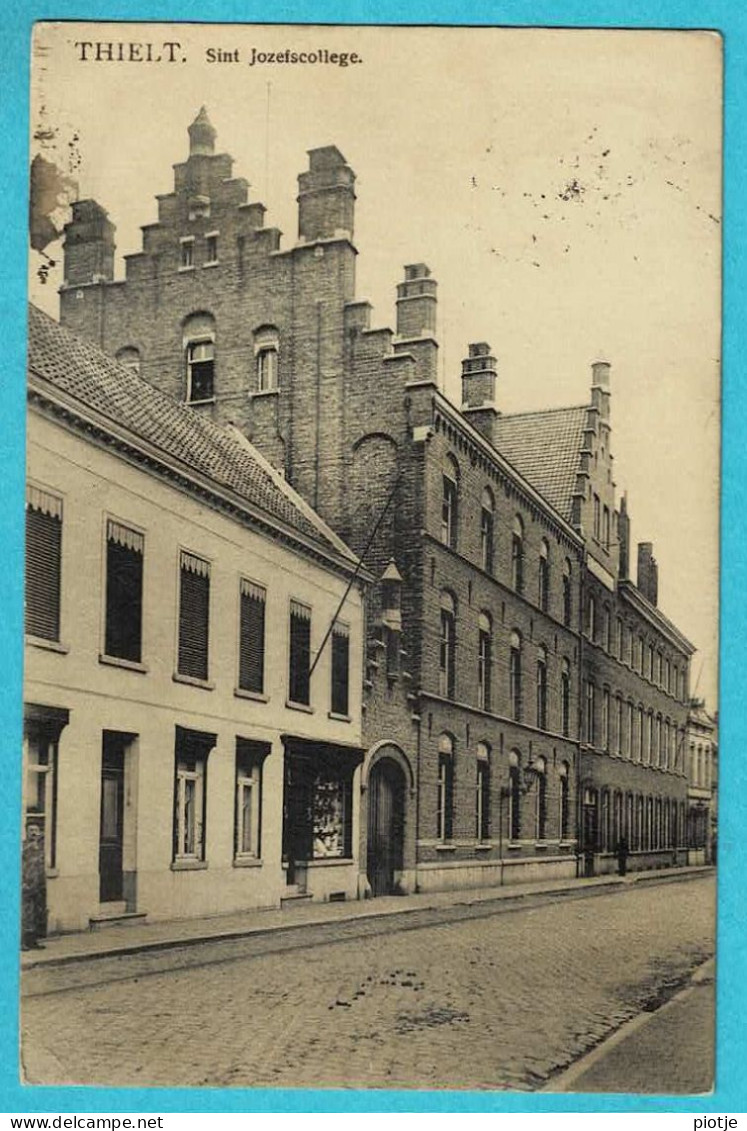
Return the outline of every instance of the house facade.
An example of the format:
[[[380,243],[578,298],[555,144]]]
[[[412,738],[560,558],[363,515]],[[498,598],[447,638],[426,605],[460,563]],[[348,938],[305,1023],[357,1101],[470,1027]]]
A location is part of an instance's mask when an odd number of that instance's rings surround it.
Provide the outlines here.
[[[685,773],[606,748],[600,738],[605,686],[633,677],[631,667],[588,635],[589,597],[599,585],[625,622],[647,617],[652,636],[682,672],[689,646],[620,566],[619,516],[609,450],[609,365],[593,365],[589,404],[547,413],[504,415],[496,407],[497,362],[486,342],[471,343],[464,352],[460,409],[443,396],[438,382],[437,283],[425,263],[408,264],[397,287],[395,327],[375,328],[370,305],[356,297],[354,228],[355,174],[334,145],[310,151],[308,169],[298,177],[298,238],[284,250],[278,230],[264,227],[264,206],[249,201],[247,181],[234,177],[231,158],[215,150],[216,133],[203,109],[189,128],[189,156],[174,168],[174,190],[158,197],[159,221],[144,228],[142,250],[126,257],[125,279],[114,280],[114,226],[97,201],[77,201],[67,228],[60,319],[197,413],[241,431],[359,556],[376,580],[368,592],[363,698],[360,856],[366,894],[552,878],[609,866],[611,843],[624,833],[622,816],[602,840],[604,805],[628,813],[627,794],[647,800],[666,795],[671,836],[673,801],[684,801]],[[651,838],[640,864],[670,861]],[[660,713],[660,687],[647,687],[645,704]],[[674,698],[667,721],[677,729],[684,724]],[[589,683],[600,688],[588,707]]]
[[[708,712],[703,699],[691,699],[687,722],[686,748],[688,792],[688,862],[692,864],[715,863],[717,847],[718,738],[716,718]]]
[[[31,307],[29,337],[26,662],[24,702],[24,926],[31,936],[137,915],[156,920],[280,905],[288,897],[351,898],[358,896],[363,628],[362,579],[356,558],[237,431],[216,426],[160,393],[129,370]]]

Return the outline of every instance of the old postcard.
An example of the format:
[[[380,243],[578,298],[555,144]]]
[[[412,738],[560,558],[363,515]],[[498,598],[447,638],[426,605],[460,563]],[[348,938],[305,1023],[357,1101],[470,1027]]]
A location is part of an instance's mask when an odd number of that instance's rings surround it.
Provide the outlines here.
[[[721,291],[722,39],[706,31],[150,24],[43,22],[33,29],[24,740],[21,1073],[27,1084],[704,1093],[713,1087],[718,760],[717,642]]]

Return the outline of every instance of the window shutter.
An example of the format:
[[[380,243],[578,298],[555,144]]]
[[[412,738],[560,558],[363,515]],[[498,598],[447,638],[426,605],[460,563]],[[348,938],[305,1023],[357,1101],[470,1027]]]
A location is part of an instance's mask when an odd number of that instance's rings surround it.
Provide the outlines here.
[[[60,619],[62,500],[36,488],[29,488],[27,495],[26,522],[26,604],[25,631],[32,635],[51,640],[59,640]]]
[[[180,570],[179,643],[178,670],[180,674],[203,680],[208,679],[209,602],[210,582],[210,567],[208,563],[183,551],[181,555]]]
[[[308,705],[310,697],[310,626],[311,610],[298,602],[292,600],[290,615],[290,655],[289,688],[291,701]]]
[[[139,533],[110,520],[107,525],[107,560],[105,650],[107,655],[138,662],[141,658],[142,628],[142,593],[144,537]]]
[[[239,676],[239,688],[261,694],[264,689],[265,613],[266,601],[266,593],[263,588],[242,578],[241,582],[240,609]]]
[[[333,713],[347,715],[349,708],[349,631],[347,627],[339,625],[334,628],[332,638],[332,702],[331,706]]]

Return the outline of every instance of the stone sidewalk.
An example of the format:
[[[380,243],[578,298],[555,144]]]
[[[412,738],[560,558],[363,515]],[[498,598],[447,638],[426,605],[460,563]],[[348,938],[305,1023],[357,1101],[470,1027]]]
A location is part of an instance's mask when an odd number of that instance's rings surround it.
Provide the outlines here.
[[[599,894],[629,885],[645,883],[665,883],[714,874],[711,866],[690,866],[664,870],[629,873],[624,879],[615,875],[488,888],[464,889],[336,903],[304,903],[279,910],[253,910],[226,915],[108,927],[100,930],[50,937],[44,941],[43,948],[22,952],[21,961],[22,970],[101,958],[194,945],[207,941],[236,939],[314,925],[380,918],[430,910],[473,906],[477,904],[496,904],[496,910],[531,901],[533,897],[558,898]]]

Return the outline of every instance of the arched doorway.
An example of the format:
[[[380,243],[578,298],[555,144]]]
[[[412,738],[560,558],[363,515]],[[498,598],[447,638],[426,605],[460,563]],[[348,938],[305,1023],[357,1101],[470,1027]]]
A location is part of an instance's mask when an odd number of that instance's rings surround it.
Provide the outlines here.
[[[375,763],[370,771],[368,791],[367,875],[373,897],[391,894],[397,889],[398,875],[403,869],[403,849],[406,781],[402,768],[392,758],[384,757]]]

